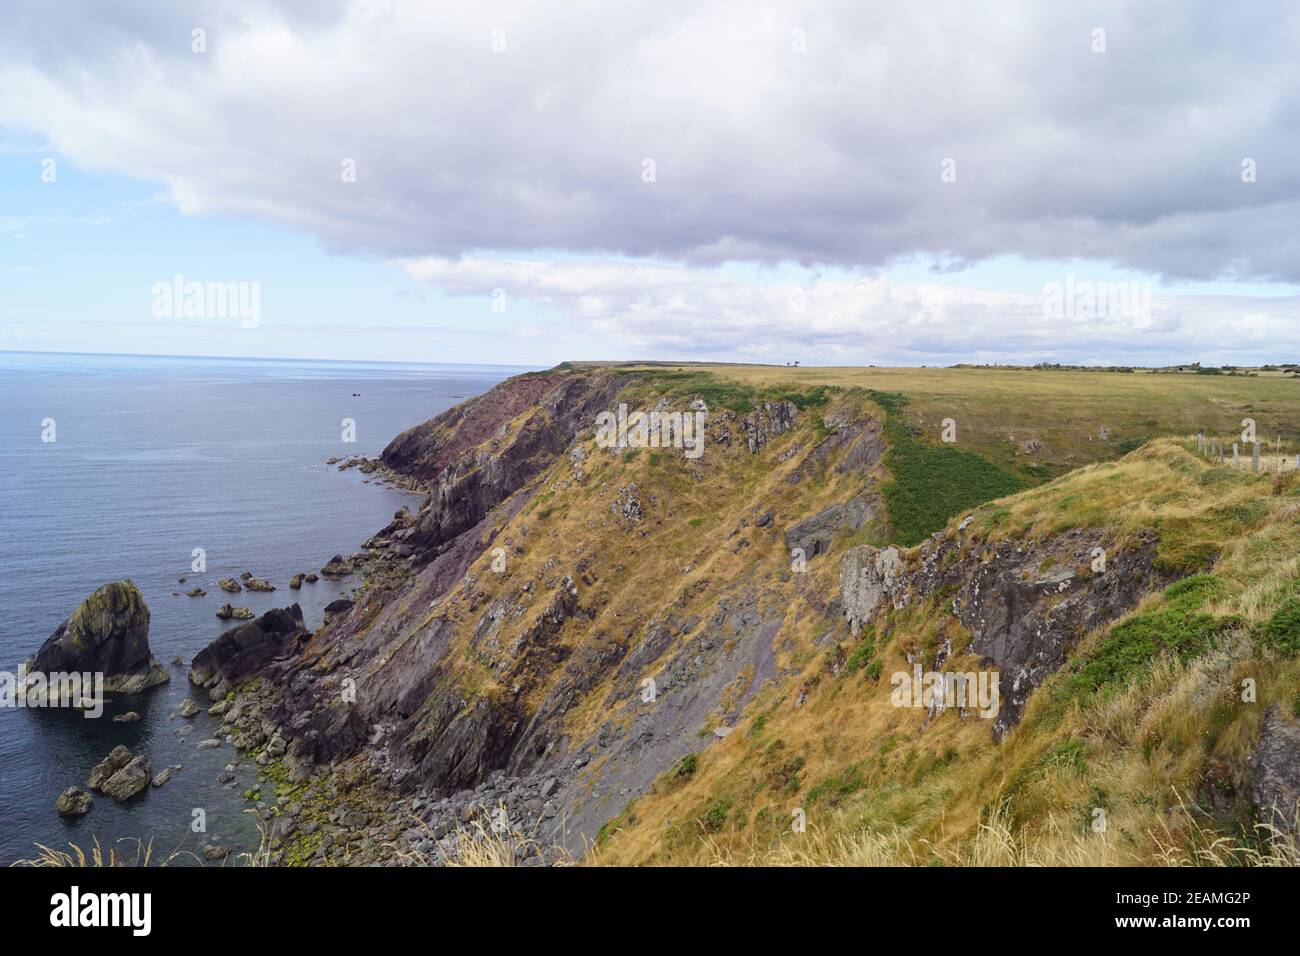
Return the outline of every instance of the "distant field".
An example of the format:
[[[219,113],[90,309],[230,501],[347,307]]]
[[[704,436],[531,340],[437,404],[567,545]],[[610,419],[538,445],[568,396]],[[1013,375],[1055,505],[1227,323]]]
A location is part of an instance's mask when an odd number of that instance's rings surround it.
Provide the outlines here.
[[[1027,480],[1038,481],[1093,461],[1116,458],[1154,437],[1191,435],[1201,430],[1228,443],[1239,439],[1242,418],[1254,418],[1260,438],[1269,450],[1281,434],[1283,451],[1300,452],[1300,380],[1265,371],[1255,375],[1206,375],[1167,373],[1015,369],[940,368],[793,367],[731,364],[650,363],[628,367],[661,372],[680,368],[683,372],[705,373],[755,389],[818,386],[857,387],[902,395],[906,400],[902,416],[923,441],[938,441],[943,418],[957,421],[957,447],[976,452]]]

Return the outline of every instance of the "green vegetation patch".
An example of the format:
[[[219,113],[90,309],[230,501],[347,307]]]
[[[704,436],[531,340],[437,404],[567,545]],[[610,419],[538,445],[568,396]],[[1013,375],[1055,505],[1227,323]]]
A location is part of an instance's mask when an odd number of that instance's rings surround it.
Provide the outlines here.
[[[1285,599],[1267,622],[1261,624],[1256,633],[1257,638],[1265,644],[1275,648],[1285,654],[1293,655],[1300,651],[1300,595],[1293,594]]]
[[[700,397],[711,410],[728,409],[739,414],[749,414],[759,402],[788,401],[802,411],[827,405],[837,390],[833,387],[823,385],[802,389],[784,387],[762,388],[720,378],[710,371],[654,371],[645,373],[646,379],[664,388],[668,393],[685,397]]]
[[[873,391],[868,394],[886,412],[885,433],[889,446],[885,462],[893,478],[882,488],[893,526],[895,543],[910,546],[918,543],[945,526],[950,518],[987,501],[1012,494],[1031,486],[1027,482],[1005,471],[974,452],[960,450],[946,445],[929,445],[916,438],[907,427],[901,411],[906,400],[900,394]]]
[[[1160,607],[1132,616],[1113,627],[1092,654],[1072,661],[1063,671],[1061,678],[1054,684],[1048,712],[1059,716],[1067,702],[1111,688],[1124,686],[1133,678],[1145,672],[1155,658],[1166,651],[1173,652],[1184,662],[1205,652],[1216,635],[1240,622],[1236,617],[1216,617],[1199,610],[1205,603],[1223,594],[1224,583],[1213,575],[1199,574],[1184,579],[1166,589]]]
[[[1160,535],[1155,564],[1158,569],[1175,573],[1192,573],[1206,570],[1216,561],[1224,542],[1240,537],[1259,527],[1268,514],[1269,506],[1264,500],[1257,500],[1218,507],[1192,517],[1178,518],[1159,522]]]
[[[840,773],[824,780],[813,786],[808,793],[808,804],[814,804],[824,801],[832,806],[836,806],[848,797],[865,788],[867,780],[862,771],[862,763],[855,763],[846,768]]]

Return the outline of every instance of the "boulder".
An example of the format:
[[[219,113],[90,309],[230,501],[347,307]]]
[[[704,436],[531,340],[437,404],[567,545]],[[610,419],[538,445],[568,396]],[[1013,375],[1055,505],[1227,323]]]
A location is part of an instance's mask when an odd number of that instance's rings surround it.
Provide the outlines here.
[[[253,577],[248,579],[244,582],[244,586],[248,591],[263,592],[270,592],[276,590],[275,586],[265,580]]]
[[[255,616],[253,611],[249,608],[241,607],[236,608],[228,603],[223,605],[217,610],[216,615],[219,619],[226,620],[235,619],[246,620],[251,619]]]
[[[200,710],[199,706],[192,698],[186,698],[183,702],[180,708],[180,713],[182,717],[189,718],[198,714]]]
[[[327,577],[342,577],[347,576],[353,573],[353,567],[352,562],[341,555],[336,554],[321,568],[320,573]]]
[[[327,625],[337,616],[344,614],[353,608],[354,602],[347,599],[338,599],[329,603],[324,609],[324,621]]]
[[[297,573],[292,576],[289,582],[290,589],[296,590],[300,589],[305,577],[303,573]]]
[[[242,587],[238,582],[231,578],[224,578],[218,582],[218,586],[224,591],[231,593],[237,593],[241,591]]]
[[[295,639],[308,637],[300,607],[296,604],[288,608],[269,611],[256,620],[227,631],[194,657],[188,675],[192,684],[216,691],[215,700],[253,675],[272,659],[285,651]]]
[[[169,781],[173,772],[171,768],[165,768],[153,778],[152,785],[155,789],[161,787]]]
[[[93,805],[93,799],[90,793],[74,786],[70,786],[58,796],[56,803],[56,809],[61,816],[70,817],[80,817],[90,810]]]
[[[122,723],[130,723],[137,722],[141,719],[141,715],[135,711],[129,711],[111,718],[113,722]]]
[[[101,791],[119,801],[125,801],[148,786],[152,778],[152,769],[149,761],[143,754],[132,758],[126,765],[111,776],[101,787]]]
[[[22,667],[21,674],[87,673],[104,674],[103,691],[124,694],[134,694],[170,680],[170,673],[151,654],[148,639],[150,613],[138,589],[129,579],[102,586],[86,599],[55,631]],[[58,701],[71,706],[76,701]]]
[[[129,749],[122,745],[117,745],[107,757],[93,768],[88,779],[89,789],[98,791],[102,790],[104,783],[130,762],[133,756]]]
[[[206,591],[200,587],[195,587],[186,592],[187,596],[192,597],[199,597],[206,596]]]

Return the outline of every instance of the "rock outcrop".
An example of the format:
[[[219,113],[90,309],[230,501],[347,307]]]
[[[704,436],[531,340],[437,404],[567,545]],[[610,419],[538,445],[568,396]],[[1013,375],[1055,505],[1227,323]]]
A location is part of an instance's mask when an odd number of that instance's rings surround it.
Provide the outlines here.
[[[858,494],[847,502],[833,505],[812,516],[789,527],[785,533],[786,548],[790,550],[801,549],[808,559],[826,553],[830,548],[834,537],[842,531],[859,529],[880,513],[882,502],[878,495]]]
[[[1090,570],[1095,552],[1106,544],[1099,532],[1082,528],[1028,543],[1006,540],[990,542],[983,536],[961,530],[938,534],[905,556],[896,549],[855,548],[846,554],[841,565],[841,595],[850,627],[858,628],[885,605],[900,608],[946,589],[954,592],[950,610],[972,634],[969,649],[1000,674],[1001,707],[992,724],[996,739],[1017,723],[1030,693],[1065,662],[1069,651],[1092,629],[1114,620],[1134,607],[1145,594],[1171,583],[1173,576],[1155,569],[1156,536],[1146,532],[1106,556],[1105,572]],[[949,652],[941,647],[936,660],[925,664],[939,670]]]
[[[120,801],[125,801],[148,786],[152,777],[152,768],[147,757],[133,755],[126,746],[119,745],[113,749],[107,757],[91,771],[88,783],[89,789],[101,792]]]
[[[1300,837],[1300,721],[1283,713],[1282,708],[1274,704],[1266,713],[1258,742],[1249,762],[1254,771],[1252,801],[1258,822],[1274,829],[1279,835],[1293,839]]]
[[[309,636],[304,626],[300,605],[295,604],[288,608],[269,611],[256,620],[227,631],[197,654],[191,664],[188,676],[190,683],[208,690],[212,699],[216,700],[263,669],[272,659],[289,650],[296,642]]]
[[[148,638],[150,614],[141,594],[132,581],[126,580],[102,586],[86,599],[23,666],[23,674],[103,674],[103,691],[122,694],[135,694],[170,680],[169,671],[151,655]],[[66,706],[80,701],[63,701]]]

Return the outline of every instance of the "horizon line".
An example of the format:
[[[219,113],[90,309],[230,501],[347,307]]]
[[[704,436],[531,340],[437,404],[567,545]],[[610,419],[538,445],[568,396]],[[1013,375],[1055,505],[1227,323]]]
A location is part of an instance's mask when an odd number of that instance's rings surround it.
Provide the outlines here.
[[[93,357],[147,358],[255,362],[289,362],[358,365],[396,365],[411,366],[450,365],[491,368],[517,368],[531,370],[552,367],[543,366],[520,365],[505,363],[413,361],[370,359],[330,359],[286,356],[282,357],[268,356],[201,355],[191,354],[76,351],[15,349],[0,348],[0,354],[11,355],[47,355]]]

